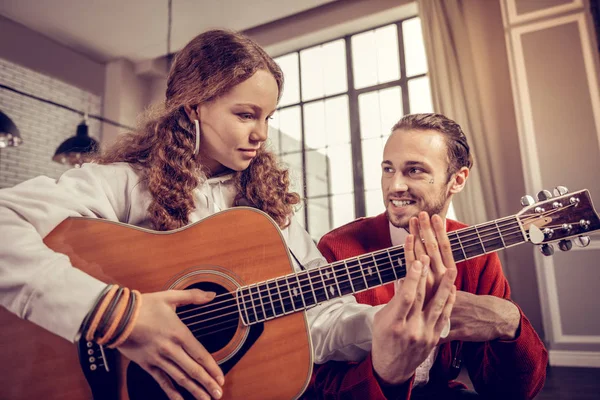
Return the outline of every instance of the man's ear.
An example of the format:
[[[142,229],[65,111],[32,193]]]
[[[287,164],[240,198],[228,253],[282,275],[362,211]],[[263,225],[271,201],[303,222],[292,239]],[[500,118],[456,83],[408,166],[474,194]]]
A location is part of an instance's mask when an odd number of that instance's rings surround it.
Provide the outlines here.
[[[194,120],[199,119],[197,111],[197,107],[193,107],[190,105],[185,105],[184,108],[185,111],[189,119],[189,120],[193,122]]]
[[[465,185],[469,175],[470,171],[468,167],[462,167],[459,171],[455,173],[451,179],[450,186],[450,194],[454,194],[458,193],[462,191]]]

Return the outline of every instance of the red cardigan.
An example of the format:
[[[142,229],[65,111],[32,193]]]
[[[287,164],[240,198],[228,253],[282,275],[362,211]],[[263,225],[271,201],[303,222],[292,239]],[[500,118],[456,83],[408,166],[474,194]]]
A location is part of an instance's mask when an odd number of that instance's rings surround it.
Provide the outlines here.
[[[528,320],[520,309],[521,315],[520,328],[515,339],[510,341],[497,340],[481,343],[457,341],[441,345],[435,362],[430,372],[430,379],[424,390],[433,393],[432,398],[442,398],[440,393],[456,387],[466,387],[455,380],[464,361],[476,391],[487,398],[518,399],[532,399],[541,389],[545,381],[547,360],[547,351]],[[316,365],[311,385],[304,398],[309,399],[409,399],[412,388],[412,380],[402,385],[382,388],[374,374],[370,355],[362,362],[328,362],[322,365]],[[392,246],[388,221],[384,213],[376,217],[360,219],[334,230],[323,237],[317,246],[329,262],[345,259]],[[510,289],[504,274],[497,254],[493,253],[474,258],[457,264],[458,275],[455,282],[457,289],[480,295],[492,295],[506,299],[510,299]],[[392,283],[354,295],[358,302],[373,305],[385,304],[392,298],[394,291]],[[447,231],[457,230],[466,226],[458,222],[447,219]]]

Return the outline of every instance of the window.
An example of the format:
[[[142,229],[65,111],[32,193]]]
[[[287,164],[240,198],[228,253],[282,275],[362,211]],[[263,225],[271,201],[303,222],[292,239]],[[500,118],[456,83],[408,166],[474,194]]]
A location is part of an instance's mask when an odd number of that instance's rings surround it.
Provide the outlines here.
[[[374,216],[384,211],[380,182],[380,165],[384,144],[394,123],[407,113],[433,112],[425,53],[419,18],[415,17],[294,52],[275,58],[285,74],[285,88],[277,111],[271,121],[269,135],[271,148],[290,169],[294,189],[305,199],[305,203],[296,216],[315,240],[332,229],[362,216]]]

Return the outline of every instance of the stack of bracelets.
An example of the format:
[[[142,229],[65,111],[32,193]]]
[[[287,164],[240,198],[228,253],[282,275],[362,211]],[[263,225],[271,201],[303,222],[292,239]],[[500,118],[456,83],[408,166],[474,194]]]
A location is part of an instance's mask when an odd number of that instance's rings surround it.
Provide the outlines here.
[[[110,284],[102,291],[91,310],[83,321],[81,331],[81,337],[90,342],[94,342],[100,345],[105,345],[110,348],[116,348],[125,342],[131,333],[140,310],[142,299],[140,292],[136,290],[131,291],[127,288],[121,287],[117,285]]]

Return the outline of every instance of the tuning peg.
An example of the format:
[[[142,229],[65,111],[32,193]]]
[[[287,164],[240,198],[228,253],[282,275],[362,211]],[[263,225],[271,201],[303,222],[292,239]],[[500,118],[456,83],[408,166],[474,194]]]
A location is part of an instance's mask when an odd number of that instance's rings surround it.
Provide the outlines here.
[[[561,196],[568,193],[569,192],[567,187],[563,186],[558,186],[553,189],[553,193],[555,197]]]
[[[525,206],[529,206],[535,203],[535,201],[532,196],[526,195],[521,198],[521,205],[525,207]]]
[[[554,253],[554,249],[552,245],[550,244],[543,244],[540,249],[541,253],[545,256],[552,256]]]
[[[591,224],[589,220],[587,220],[581,219],[579,222],[580,227],[584,229],[584,230],[588,230],[590,225]]]
[[[586,247],[590,244],[591,240],[589,236],[577,236],[579,237],[575,238],[575,244],[579,247]]]
[[[562,224],[561,228],[563,232],[568,233],[572,230],[572,225],[570,224],[565,223],[563,224]]]
[[[570,240],[564,239],[560,241],[558,245],[560,250],[563,251],[569,251],[572,247],[572,241]]]
[[[552,198],[553,197],[551,192],[547,190],[541,190],[537,195],[538,200],[540,201],[544,201]]]

